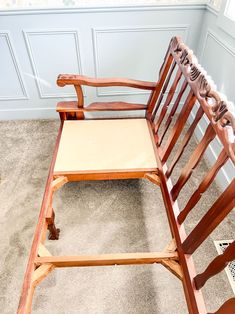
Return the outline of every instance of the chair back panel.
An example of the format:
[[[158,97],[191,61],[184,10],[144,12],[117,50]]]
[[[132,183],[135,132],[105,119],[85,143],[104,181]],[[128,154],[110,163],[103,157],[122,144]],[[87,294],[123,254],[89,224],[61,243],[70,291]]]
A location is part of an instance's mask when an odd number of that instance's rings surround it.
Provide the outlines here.
[[[175,221],[170,219],[171,228],[175,234],[191,212],[196,207],[203,194],[207,191],[221,169],[229,161],[235,173],[235,106],[217,91],[215,85],[198,62],[192,51],[183,43],[179,37],[174,37],[171,41],[162,67],[159,76],[159,84],[150,96],[147,109],[147,117],[151,120],[160,158],[159,163],[160,175],[163,182],[163,195],[169,216],[175,215]],[[184,255],[193,254],[198,247],[204,242],[211,233],[223,220],[235,206],[235,180],[234,177],[224,190],[198,222],[189,234],[184,236],[174,234],[175,238],[181,239],[180,246]],[[179,195],[204,156],[209,145],[216,137],[219,141],[222,149],[215,163],[207,170],[198,186],[192,191],[184,208],[179,208],[179,213],[175,208]],[[189,295],[187,301],[195,313],[195,306],[191,305],[197,303],[197,292],[206,282],[212,276],[224,269],[228,262],[235,258],[234,241],[222,255],[212,260],[204,272],[193,277],[193,282],[188,281],[185,285]],[[184,165],[180,173],[173,184],[172,174],[192,137],[199,123],[204,118],[209,121],[206,129],[201,139]],[[222,305],[218,313],[233,313],[228,311],[235,306],[235,297]],[[191,270],[188,269],[188,277],[192,278]]]

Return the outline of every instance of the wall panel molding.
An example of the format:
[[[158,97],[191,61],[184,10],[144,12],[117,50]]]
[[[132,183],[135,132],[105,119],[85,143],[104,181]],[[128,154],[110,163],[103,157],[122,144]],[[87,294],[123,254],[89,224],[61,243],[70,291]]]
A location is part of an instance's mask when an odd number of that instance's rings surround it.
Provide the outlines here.
[[[79,42],[78,33],[76,30],[58,29],[54,30],[50,29],[51,30],[23,30],[23,32],[27,49],[35,80],[39,96],[41,99],[50,98],[75,98],[77,97],[75,92],[71,93],[47,93],[43,91],[43,89],[42,84],[44,80],[40,78],[38,66],[36,64],[36,58],[34,53],[33,52],[33,48],[32,44],[30,40],[30,37],[44,35],[42,36],[61,35],[59,36],[73,35],[75,47],[75,51],[77,64],[76,65],[78,68],[78,73],[82,74],[82,66],[80,49]],[[68,49],[70,48],[72,47],[68,47]]]
[[[207,47],[208,39],[212,39],[217,45],[223,48],[223,50],[230,54],[234,59],[235,55],[235,49],[232,47],[214,31],[210,28],[208,28],[205,33],[206,33],[202,46],[200,58],[200,62],[202,62],[205,55],[206,47]],[[218,183],[222,189],[226,187],[231,181],[232,177],[231,178],[231,173],[227,172],[226,168],[222,167],[220,172],[218,173],[217,177],[217,181]],[[207,149],[206,155],[210,165],[214,163],[217,159],[219,155],[220,151],[218,151],[217,147],[219,142],[215,139],[217,143],[217,145],[212,143],[208,147],[208,151]],[[198,125],[196,129],[196,135],[198,139],[202,137],[205,131],[204,127],[202,126],[207,124],[206,118],[202,116],[202,120]],[[191,121],[194,117],[194,115],[192,112],[191,115]],[[210,51],[211,54],[214,54],[214,51]],[[207,71],[206,67],[205,65],[205,68]]]
[[[141,26],[137,25],[133,27],[133,26],[120,27],[110,28],[92,28],[92,39],[94,58],[95,76],[98,77],[103,76],[100,73],[101,66],[100,63],[100,57],[98,47],[98,35],[101,34],[115,33],[116,34],[128,33],[145,32],[167,32],[171,33],[177,31],[184,31],[184,36],[183,40],[187,42],[188,34],[190,26],[189,24],[181,24],[183,25],[175,24],[171,25],[167,25]],[[102,91],[98,88],[96,88],[96,93],[98,97],[109,96],[132,95],[149,94],[149,91],[143,91],[134,89],[130,91],[131,90],[109,91]],[[157,68],[156,73],[157,75]]]
[[[76,94],[72,85],[62,88],[56,87],[56,78],[59,73],[77,73],[95,76],[94,51],[95,29],[98,33],[98,43],[96,54],[100,56],[99,73],[103,76],[109,76],[112,71],[112,76],[124,76],[148,80],[156,80],[171,36],[179,35],[185,38],[188,33],[190,45],[195,48],[197,44],[196,36],[199,31],[206,6],[206,4],[190,4],[185,0],[185,4],[163,5],[158,4],[154,5],[131,5],[98,7],[97,3],[89,7],[44,9],[11,10],[0,11],[0,29],[6,29],[11,32],[13,40],[20,62],[29,97],[29,101],[21,100],[1,101],[0,111],[1,119],[13,119],[50,118],[56,102],[63,100],[69,100],[76,99]],[[149,92],[121,87],[99,88],[99,98],[96,89],[84,87],[85,103],[100,101],[146,102]],[[7,79],[2,86],[7,88],[2,92],[9,91],[10,97],[16,89],[15,96],[21,96],[22,94],[5,41],[4,42],[4,52],[8,53],[6,57],[12,69],[8,72]],[[10,81],[14,82],[13,86],[7,85]],[[108,111],[107,116],[113,115]]]
[[[201,52],[200,58],[201,62],[204,56],[207,42],[209,37],[213,39],[213,40],[230,54],[234,57],[235,57],[235,49],[234,49],[219,36],[211,29],[208,29],[207,31]]]
[[[183,4],[178,3],[176,4],[167,4],[145,5],[110,5],[105,7],[103,6],[86,6],[78,8],[38,8],[40,9],[34,8],[28,8],[5,10],[0,10],[0,16],[23,15],[54,14],[85,13],[93,13],[116,12],[135,12],[142,11],[140,12],[155,11],[161,11],[170,10],[168,11],[177,10],[175,11],[184,10],[203,10],[207,9],[207,3],[190,3],[186,2]]]
[[[28,98],[28,96],[25,84],[20,66],[11,37],[9,31],[0,31],[0,37],[4,38],[6,42],[8,49],[9,49],[10,57],[14,66],[14,71],[15,69],[17,79],[18,79],[22,94],[22,96],[15,96],[11,95],[7,96],[1,96],[0,94],[0,100],[27,100]],[[6,79],[7,79],[7,77],[3,78]],[[11,84],[11,82],[8,83]]]

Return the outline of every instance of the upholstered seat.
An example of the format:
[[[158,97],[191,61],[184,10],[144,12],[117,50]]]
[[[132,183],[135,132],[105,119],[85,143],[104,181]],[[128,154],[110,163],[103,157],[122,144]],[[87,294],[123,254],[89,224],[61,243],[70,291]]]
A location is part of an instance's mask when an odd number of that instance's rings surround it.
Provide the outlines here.
[[[145,118],[140,119],[123,119],[101,120],[75,120],[65,121],[63,128],[57,156],[54,170],[54,174],[64,172],[95,171],[139,169],[149,169],[153,170],[157,168],[156,158],[155,157],[154,148],[147,121]]]

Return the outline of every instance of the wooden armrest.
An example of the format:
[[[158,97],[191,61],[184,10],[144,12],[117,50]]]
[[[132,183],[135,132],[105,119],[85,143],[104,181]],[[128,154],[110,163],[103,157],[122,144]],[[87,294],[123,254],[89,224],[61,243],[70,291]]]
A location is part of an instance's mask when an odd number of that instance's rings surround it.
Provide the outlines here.
[[[104,111],[117,111],[144,110],[146,109],[146,105],[142,104],[129,103],[125,102],[95,102],[85,107],[81,108],[78,107],[78,103],[75,101],[67,101],[63,102],[59,102],[57,105],[56,111],[59,112],[73,112]]]
[[[123,78],[92,78],[80,75],[72,75],[62,74],[58,76],[57,81],[58,86],[62,87],[66,85],[83,85],[97,87],[119,86],[123,86],[141,89],[148,90],[154,90],[158,83],[154,82],[148,82],[144,81],[134,80]]]

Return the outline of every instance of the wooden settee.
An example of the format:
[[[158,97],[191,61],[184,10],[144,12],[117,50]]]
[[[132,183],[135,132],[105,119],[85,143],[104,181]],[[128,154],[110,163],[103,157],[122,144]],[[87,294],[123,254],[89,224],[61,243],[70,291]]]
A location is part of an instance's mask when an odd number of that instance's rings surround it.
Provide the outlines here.
[[[19,314],[31,312],[32,299],[35,287],[55,268],[66,267],[120,265],[161,263],[182,281],[189,313],[207,313],[201,290],[209,278],[224,269],[228,262],[235,259],[235,241],[222,254],[211,261],[203,273],[196,274],[192,256],[195,251],[235,206],[235,179],[229,185],[218,197],[190,233],[186,234],[183,223],[215,178],[221,167],[230,159],[234,166],[235,160],[235,110],[232,104],[221,98],[220,94],[214,89],[213,85],[191,51],[178,37],[174,37],[170,42],[157,82],[148,82],[125,79],[98,79],[75,75],[59,75],[57,82],[59,86],[74,85],[79,101],[61,102],[57,106],[61,121],[42,204],[26,271],[18,310]],[[125,179],[144,178],[159,186],[161,190],[172,235],[172,240],[162,252],[109,254],[81,256],[52,256],[44,245],[47,229],[49,229],[49,240],[59,239],[59,230],[55,226],[55,216],[52,203],[54,192],[70,181],[91,180]],[[142,89],[152,91],[147,104],[133,104],[121,102],[93,103],[84,108],[82,85],[99,87],[110,86],[122,86]],[[219,156],[215,163],[205,174],[201,182],[189,196],[185,208],[179,208],[177,200],[179,194],[202,158],[208,146],[216,136],[221,143],[222,148]],[[210,120],[203,136],[183,168],[175,184],[172,183],[171,176],[175,166],[180,158],[194,132],[197,125],[204,115]],[[145,111],[145,118],[103,119],[85,119],[86,112],[97,111],[125,111],[128,110]],[[216,313],[235,313],[235,298],[231,298],[221,305]],[[192,110],[197,110],[190,125],[186,123]],[[174,147],[176,151],[170,163],[168,159]]]

